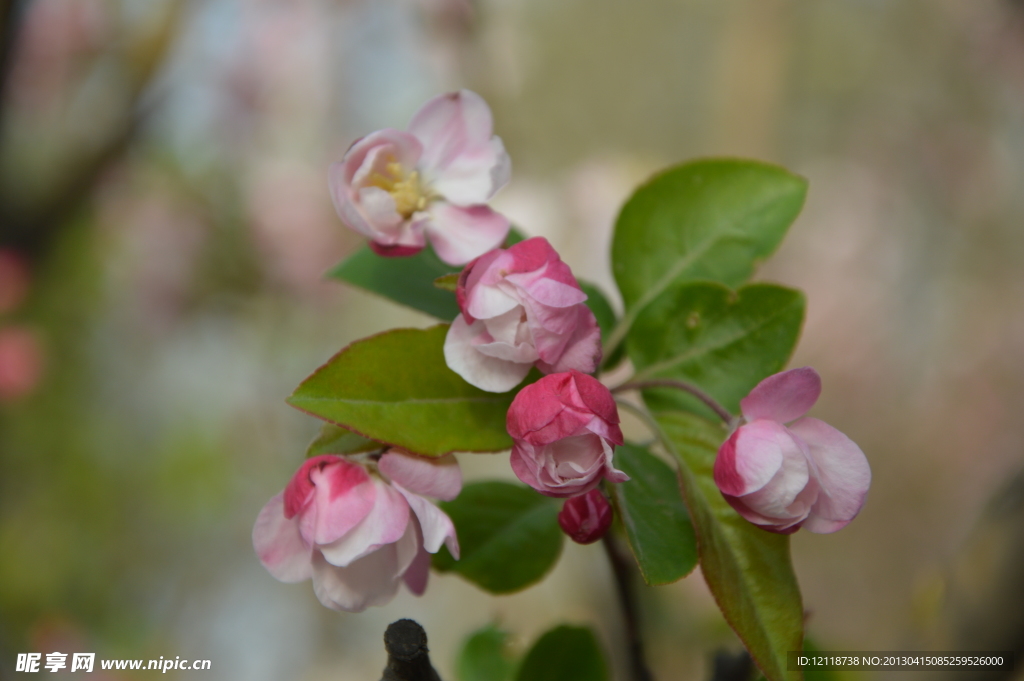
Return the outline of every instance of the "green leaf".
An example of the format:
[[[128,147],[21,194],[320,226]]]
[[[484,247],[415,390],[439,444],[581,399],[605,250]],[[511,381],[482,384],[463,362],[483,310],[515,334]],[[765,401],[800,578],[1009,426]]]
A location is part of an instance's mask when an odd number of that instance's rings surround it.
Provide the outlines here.
[[[460,313],[452,292],[434,287],[434,281],[443,276],[458,272],[461,268],[443,263],[429,247],[415,255],[404,257],[385,257],[377,255],[365,244],[326,275],[356,286],[448,322]]]
[[[628,444],[615,449],[615,465],[630,476],[630,480],[621,484],[610,485],[618,514],[624,525],[631,549],[646,583],[650,585],[664,585],[678,580],[690,573],[697,564],[696,536],[686,507],[681,496],[677,473],[668,465],[639,446]]]
[[[603,652],[596,637],[590,628],[562,625],[546,632],[537,642],[527,654],[517,676],[517,681],[608,681],[608,671]]]
[[[347,455],[366,452],[381,448],[381,443],[361,436],[346,429],[330,423],[324,423],[319,434],[309,445],[306,451],[307,458],[325,454]]]
[[[627,340],[627,351],[637,371],[632,380],[666,378],[690,382],[705,390],[731,412],[739,412],[739,402],[762,379],[783,369],[795,348],[804,318],[805,298],[801,292],[769,284],[748,285],[734,292],[718,283],[673,284],[639,314]],[[690,395],[674,389],[652,389],[644,392],[645,400],[653,410],[687,409],[710,415],[706,407]]]
[[[726,435],[722,428],[696,416],[682,412],[662,412],[654,415],[681,463],[680,472],[683,494],[696,529],[702,573],[725,618],[744,643],[757,665],[770,681],[800,681],[801,673],[787,671],[787,651],[801,650],[803,633],[803,610],[800,592],[792,567],[789,550],[789,537],[765,531],[743,519],[729,506],[714,483],[712,470],[717,450]]]
[[[455,561],[444,547],[434,556],[433,565],[438,571],[453,571],[493,594],[513,593],[539,581],[555,564],[562,548],[563,536],[557,521],[560,503],[521,485],[495,481],[468,484],[454,501],[439,504],[455,524],[461,552],[461,560]]]
[[[338,353],[304,381],[287,400],[292,406],[366,437],[428,456],[439,456],[452,451],[497,451],[510,448],[512,444],[505,427],[506,414],[515,392],[499,394],[483,391],[470,385],[446,366],[442,349],[448,325],[439,325],[426,329],[395,329],[355,342]]]
[[[511,654],[507,633],[492,624],[475,631],[465,642],[457,660],[457,676],[460,681],[513,681],[517,662]]]
[[[624,299],[626,314],[610,340],[613,349],[620,343],[637,315],[674,282],[710,280],[735,288],[748,279],[757,263],[772,253],[801,209],[806,193],[806,180],[779,167],[752,161],[724,159],[706,159],[671,168],[640,187],[624,206],[617,220],[612,245],[613,273]]]

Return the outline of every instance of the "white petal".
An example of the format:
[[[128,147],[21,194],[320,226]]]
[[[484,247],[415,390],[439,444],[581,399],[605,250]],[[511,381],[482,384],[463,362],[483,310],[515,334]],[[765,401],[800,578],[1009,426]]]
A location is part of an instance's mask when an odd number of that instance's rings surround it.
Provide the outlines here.
[[[510,229],[510,223],[507,218],[484,205],[473,205],[466,207],[460,207],[444,201],[437,201],[432,204],[429,210],[430,218],[425,227],[426,234],[440,259],[451,265],[462,265],[502,245]]]
[[[313,557],[313,586],[317,597],[323,605],[331,609],[352,612],[361,612],[370,606],[384,605],[391,601],[397,592],[401,580],[396,545],[390,544],[345,567],[339,567],[329,564],[317,550]]]
[[[459,547],[453,522],[442,510],[427,500],[402,488],[401,485],[394,485],[404,496],[415,513],[421,528],[423,539],[423,548],[430,553],[435,553],[439,550],[442,543],[446,544],[450,552],[455,559],[459,559]]]
[[[529,372],[533,364],[523,364],[496,359],[479,352],[473,341],[486,329],[479,319],[472,325],[467,325],[461,313],[452,323],[445,340],[444,353],[447,366],[469,383],[485,391],[499,393],[510,390],[521,382]]]

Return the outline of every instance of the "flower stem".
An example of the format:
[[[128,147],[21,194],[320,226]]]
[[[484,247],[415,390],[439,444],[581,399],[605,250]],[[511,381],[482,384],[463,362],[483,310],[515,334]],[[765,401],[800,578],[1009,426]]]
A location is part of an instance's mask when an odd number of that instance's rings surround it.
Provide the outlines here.
[[[706,392],[691,384],[681,381],[669,379],[648,379],[636,381],[628,381],[610,390],[613,394],[629,390],[662,387],[675,388],[686,392],[696,397],[715,412],[727,426],[732,426],[735,418],[731,413]]]
[[[623,612],[630,672],[633,681],[654,681],[654,677],[646,666],[636,604],[636,594],[631,581],[633,576],[630,563],[624,555],[610,532],[601,540],[608,556],[616,585],[616,589]]]

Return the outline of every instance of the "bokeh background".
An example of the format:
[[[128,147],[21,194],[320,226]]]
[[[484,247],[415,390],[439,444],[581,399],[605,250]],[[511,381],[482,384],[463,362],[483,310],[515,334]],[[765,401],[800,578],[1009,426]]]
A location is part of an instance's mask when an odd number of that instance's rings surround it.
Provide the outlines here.
[[[486,97],[513,162],[513,180],[494,203],[528,234],[548,236],[575,272],[613,292],[608,260],[609,234],[618,208],[634,187],[659,168],[700,155],[738,155],[779,163],[810,178],[810,200],[784,244],[757,276],[807,290],[809,318],[793,365],[814,364],[826,389],[814,412],[859,442],[874,468],[874,486],[860,519],[835,536],[795,535],[794,559],[815,641],[828,650],[1007,649],[1024,641],[1024,338],[1024,3],[1004,0],[191,0],[0,0],[0,678],[11,678],[17,652],[96,652],[99,657],[211,659],[212,671],[177,674],[177,678],[376,681],[385,660],[380,638],[387,622],[409,615],[426,625],[437,669],[451,681],[457,646],[475,627],[498,621],[522,648],[556,622],[592,623],[622,671],[621,621],[601,547],[569,546],[549,579],[517,596],[489,597],[455,576],[436,576],[423,599],[403,593],[389,606],[355,616],[323,609],[307,585],[280,585],[261,568],[250,547],[256,512],[291,476],[319,425],[282,402],[303,377],[349,341],[395,325],[428,326],[428,319],[321,277],[323,272],[362,242],[336,219],[326,187],[326,169],[356,137],[383,126],[402,128],[422,102],[440,92],[468,86]],[[709,679],[709,654],[738,648],[697,574],[669,587],[643,590],[642,604],[652,666],[660,679]],[[463,456],[466,478],[509,477],[507,455]]]

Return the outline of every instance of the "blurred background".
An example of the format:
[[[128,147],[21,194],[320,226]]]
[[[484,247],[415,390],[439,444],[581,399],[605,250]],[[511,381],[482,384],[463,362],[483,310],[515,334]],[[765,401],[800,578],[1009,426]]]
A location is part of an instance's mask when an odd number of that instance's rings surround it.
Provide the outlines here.
[[[96,652],[98,657],[211,659],[212,671],[177,674],[177,678],[376,681],[385,660],[380,638],[387,623],[409,615],[426,625],[436,668],[451,681],[457,647],[472,629],[496,621],[523,647],[556,622],[593,623],[622,671],[621,621],[601,547],[569,545],[549,579],[518,595],[492,598],[452,575],[435,576],[424,598],[402,594],[388,606],[355,616],[321,608],[308,584],[282,585],[268,575],[252,553],[250,531],[258,510],[288,481],[319,425],[282,401],[312,369],[353,339],[393,326],[427,326],[431,320],[321,277],[323,272],[362,242],[334,216],[325,171],[359,135],[386,126],[403,128],[419,105],[436,93],[468,86],[486,97],[514,165],[513,180],[494,203],[528,234],[547,236],[577,273],[613,292],[608,260],[609,231],[623,199],[654,170],[699,155],[739,155],[779,163],[810,178],[809,202],[784,244],[758,275],[808,292],[808,320],[793,365],[814,364],[826,390],[814,412],[861,444],[874,469],[874,485],[861,518],[837,535],[794,535],[794,559],[816,645],[825,650],[1008,650],[1024,640],[1024,279],[1024,3],[1010,0],[559,0],[0,0],[0,678],[12,677],[17,652]],[[738,649],[698,575],[641,595],[651,663],[659,679],[707,679],[712,651]],[[466,478],[511,477],[506,455],[463,456]]]

